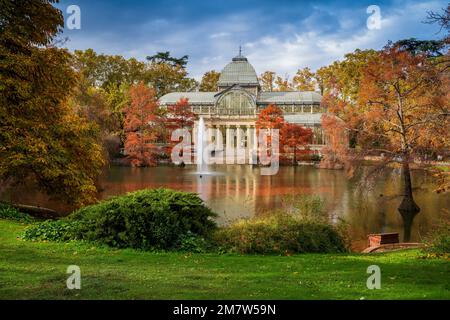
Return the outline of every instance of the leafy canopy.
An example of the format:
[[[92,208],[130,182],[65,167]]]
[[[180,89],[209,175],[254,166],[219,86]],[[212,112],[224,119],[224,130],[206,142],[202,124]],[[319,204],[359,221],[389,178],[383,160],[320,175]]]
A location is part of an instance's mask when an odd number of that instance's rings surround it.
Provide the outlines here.
[[[103,163],[102,149],[97,143],[97,129],[73,110],[68,102],[78,78],[71,66],[71,57],[66,50],[58,49],[50,45],[64,24],[62,13],[52,5],[57,2],[45,0],[27,2],[26,6],[20,1],[6,0],[2,2],[0,18],[2,31],[0,35],[0,117],[0,179],[4,185],[31,182],[51,196],[76,205],[80,205],[94,201],[97,191],[95,183]]]

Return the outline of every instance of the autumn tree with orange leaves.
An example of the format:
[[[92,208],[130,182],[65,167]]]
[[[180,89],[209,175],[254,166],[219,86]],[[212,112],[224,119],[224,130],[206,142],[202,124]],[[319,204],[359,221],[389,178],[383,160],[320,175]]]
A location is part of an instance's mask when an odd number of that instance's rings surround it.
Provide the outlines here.
[[[372,170],[372,175],[388,165],[400,165],[402,169],[403,191],[403,199],[399,207],[405,226],[404,241],[409,241],[412,222],[414,217],[420,210],[413,198],[410,165],[414,162],[426,165],[426,160],[435,154],[449,149],[449,123],[448,119],[449,109],[449,93],[448,67],[437,64],[422,53],[415,55],[394,45],[389,45],[375,56],[367,60],[367,65],[360,69],[358,84],[359,89],[352,99],[344,99],[338,95],[329,95],[325,100],[333,116],[338,117],[341,121],[330,121],[328,127],[345,132],[354,137],[353,160],[361,160],[364,155],[378,153],[384,155],[383,161]],[[325,122],[324,129],[328,128]]]
[[[158,130],[155,128],[158,123],[159,117],[159,105],[155,95],[155,91],[142,83],[142,82],[130,88],[130,98],[131,102],[125,111],[125,125],[124,125],[126,137],[125,146],[125,151],[133,166],[147,166],[156,164],[154,148],[154,143],[158,136]]]
[[[256,129],[276,129],[280,130],[284,126],[285,122],[283,115],[283,111],[280,108],[273,104],[270,104],[260,112],[258,118],[256,122]]]
[[[321,168],[338,169],[345,168],[349,176],[353,174],[355,166],[354,155],[352,153],[356,147],[359,130],[365,121],[358,110],[358,100],[362,76],[369,63],[375,63],[379,57],[377,51],[373,50],[360,50],[358,49],[353,52],[346,54],[342,61],[336,61],[329,66],[320,68],[316,73],[316,77],[320,89],[323,95],[322,104],[323,108],[328,112],[322,116],[322,126],[326,140],[326,144],[321,151],[322,155],[322,160],[320,164]]]
[[[312,129],[304,127],[298,124],[290,123],[285,123],[281,129],[280,134],[280,143],[285,153],[289,152],[289,148],[293,155],[292,162],[294,165],[297,164],[297,152],[301,147],[306,148],[310,142],[313,135]]]
[[[327,139],[326,144],[321,151],[322,155],[322,159],[320,163],[320,168],[335,169],[342,169],[344,168],[349,170],[350,175],[353,168],[351,161],[349,150],[348,133],[347,135],[346,123],[339,118],[333,115],[324,114],[322,117],[322,128]]]
[[[3,192],[7,191],[13,195],[20,195],[17,191],[18,185],[34,188],[53,199],[66,202],[71,208],[83,206],[95,202],[98,194],[97,183],[105,163],[103,153],[98,126],[77,111],[71,103],[76,88],[80,79],[71,65],[72,57],[67,50],[58,48],[55,43],[64,27],[64,15],[55,5],[56,0],[24,1],[2,0],[0,12],[0,176],[0,192],[4,200]]]
[[[259,129],[268,129],[270,134],[268,137],[268,143],[271,144],[271,130],[275,129],[279,130],[279,142],[281,149],[284,153],[293,152],[294,154],[293,159],[293,163],[296,164],[296,153],[300,148],[308,145],[313,134],[311,129],[304,128],[301,125],[289,123],[285,121],[282,110],[274,104],[271,104],[261,111],[256,122],[256,127],[259,133]]]
[[[272,142],[272,138],[274,134],[274,130],[281,130],[286,123],[283,116],[283,112],[280,108],[273,104],[270,104],[259,113],[258,118],[256,122],[256,127],[257,135],[259,135],[261,129],[267,130],[266,136],[267,138],[267,146],[271,151]]]
[[[194,122],[197,118],[196,114],[192,111],[189,102],[188,98],[181,98],[175,105],[171,105],[167,107],[166,124],[166,128],[172,131],[178,129],[183,129],[185,128],[190,129],[194,124]]]
[[[168,137],[168,141],[170,141],[169,149],[167,154],[170,154],[174,146],[180,142],[178,141],[172,141],[171,136],[173,131],[179,129],[185,129],[191,131],[195,121],[198,117],[191,109],[188,98],[182,98],[174,105],[167,106],[166,122],[165,126],[167,131]]]
[[[388,46],[380,54],[379,63],[369,63],[363,74],[359,96],[358,110],[364,120],[358,134],[365,150],[378,149],[386,155],[384,165],[392,162],[401,164],[403,181],[403,199],[400,205],[399,210],[406,223],[410,220],[421,210],[413,199],[410,164],[416,160],[425,160],[434,153],[449,149],[449,103],[448,97],[449,88],[448,75],[442,78],[442,73],[446,69],[436,65],[424,55],[413,55],[395,46]],[[409,234],[405,234],[405,240],[409,241]]]

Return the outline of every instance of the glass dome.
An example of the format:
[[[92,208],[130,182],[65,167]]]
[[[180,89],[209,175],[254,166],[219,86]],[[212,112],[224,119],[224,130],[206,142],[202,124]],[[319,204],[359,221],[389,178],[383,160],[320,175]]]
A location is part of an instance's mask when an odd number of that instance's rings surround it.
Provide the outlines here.
[[[259,84],[257,75],[254,68],[248,61],[248,59],[240,55],[234,58],[233,58],[232,62],[225,66],[221,73],[218,83],[218,87],[227,87],[236,84],[248,86],[258,86]]]

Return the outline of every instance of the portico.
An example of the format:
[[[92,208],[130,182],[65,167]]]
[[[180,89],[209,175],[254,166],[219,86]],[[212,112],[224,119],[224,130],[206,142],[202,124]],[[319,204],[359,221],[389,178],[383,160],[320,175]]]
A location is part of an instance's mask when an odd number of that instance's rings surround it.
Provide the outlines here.
[[[205,118],[205,123],[207,134],[207,143],[213,145],[210,151],[211,153],[211,161],[217,164],[256,164],[257,140],[256,133],[255,120],[250,119],[246,120],[227,120],[229,121],[217,120],[209,121]],[[197,143],[197,137],[198,123],[195,123],[193,130],[193,142],[195,146]]]

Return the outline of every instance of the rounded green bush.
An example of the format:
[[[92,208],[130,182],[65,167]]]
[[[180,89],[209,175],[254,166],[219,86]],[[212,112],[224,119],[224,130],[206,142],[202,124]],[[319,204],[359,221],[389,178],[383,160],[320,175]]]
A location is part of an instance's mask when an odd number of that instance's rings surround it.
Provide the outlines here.
[[[78,210],[62,221],[68,224],[72,224],[74,228],[69,227],[67,232],[46,240],[53,240],[59,237],[66,240],[66,238],[93,241],[115,247],[123,248],[127,247],[145,249],[175,249],[180,246],[182,241],[187,234],[194,234],[203,237],[209,237],[216,227],[215,222],[211,219],[215,215],[196,194],[176,191],[168,189],[153,189],[139,191],[116,197]],[[32,227],[27,232],[31,234],[40,228],[50,229],[55,227],[51,222],[46,225],[40,225]]]
[[[315,221],[308,219],[299,219],[291,215],[285,214],[276,214],[272,216],[258,219],[244,220],[238,222],[228,227],[223,228],[215,233],[215,240],[218,245],[226,250],[243,254],[282,254],[305,253],[320,253],[343,252],[347,251],[347,245],[344,238],[335,227],[322,221]]]

